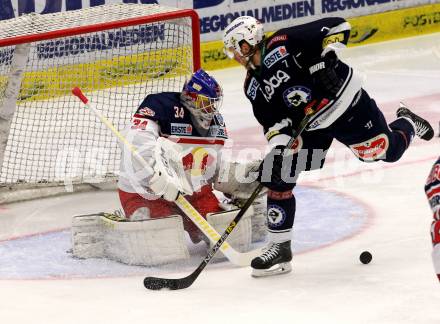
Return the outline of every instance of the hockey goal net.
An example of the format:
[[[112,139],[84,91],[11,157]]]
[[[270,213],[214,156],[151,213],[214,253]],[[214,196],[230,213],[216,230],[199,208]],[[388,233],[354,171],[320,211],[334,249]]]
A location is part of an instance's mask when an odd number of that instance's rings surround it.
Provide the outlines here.
[[[198,18],[195,11],[145,4],[115,4],[53,14],[32,14],[0,22],[0,186],[13,186],[18,184],[97,183],[116,178],[119,166],[120,152],[116,140],[95,117],[83,109],[79,101],[71,95],[71,88],[78,85],[118,130],[124,127],[139,104],[147,94],[165,91],[180,91],[186,78],[200,66]]]

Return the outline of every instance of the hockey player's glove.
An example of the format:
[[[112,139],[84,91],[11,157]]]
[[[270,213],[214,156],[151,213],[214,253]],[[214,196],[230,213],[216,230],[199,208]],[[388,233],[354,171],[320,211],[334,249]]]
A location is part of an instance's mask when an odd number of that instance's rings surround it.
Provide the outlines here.
[[[180,193],[177,187],[164,172],[156,172],[151,179],[149,185],[151,190],[156,194],[166,200],[171,202],[177,200]]]
[[[344,80],[339,77],[335,69],[338,63],[338,58],[334,51],[329,51],[325,56],[315,60],[313,64],[309,67],[309,71],[313,79],[314,86],[316,87],[316,92],[320,93],[321,96],[329,98],[334,98],[343,85]]]
[[[292,177],[292,164],[294,170],[295,164],[291,162],[295,155],[291,153],[284,154],[286,147],[281,145],[275,147],[272,151],[267,154],[259,168],[259,175],[257,180],[266,187],[271,190],[281,192],[291,190],[295,187],[296,177]]]

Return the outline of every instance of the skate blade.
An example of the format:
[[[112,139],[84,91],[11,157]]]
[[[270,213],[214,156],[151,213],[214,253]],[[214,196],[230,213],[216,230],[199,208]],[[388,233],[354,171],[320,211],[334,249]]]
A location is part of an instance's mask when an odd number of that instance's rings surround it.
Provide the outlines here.
[[[257,278],[262,277],[273,276],[275,275],[286,274],[292,271],[292,267],[290,262],[285,262],[287,263],[282,263],[275,265],[272,267],[268,269],[253,269],[252,276]]]

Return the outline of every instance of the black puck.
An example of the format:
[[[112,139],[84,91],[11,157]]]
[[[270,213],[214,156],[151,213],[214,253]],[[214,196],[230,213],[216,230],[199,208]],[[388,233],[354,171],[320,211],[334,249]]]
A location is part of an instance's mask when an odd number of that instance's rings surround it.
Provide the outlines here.
[[[370,252],[366,251],[365,251],[360,254],[359,259],[361,262],[361,263],[365,264],[369,264],[371,262],[372,258],[372,254]]]

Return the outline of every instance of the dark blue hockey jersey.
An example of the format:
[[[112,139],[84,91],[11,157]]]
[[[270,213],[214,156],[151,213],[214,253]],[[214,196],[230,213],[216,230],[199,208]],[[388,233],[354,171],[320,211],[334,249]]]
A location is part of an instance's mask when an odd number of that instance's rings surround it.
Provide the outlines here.
[[[318,69],[322,56],[338,47],[344,46],[348,41],[351,26],[342,18],[326,18],[309,23],[281,29],[265,40],[262,50],[261,66],[256,70],[249,70],[244,86],[245,94],[252,104],[255,117],[264,128],[268,140],[280,133],[291,134],[291,129],[281,130],[274,126],[288,118],[292,121],[291,126],[295,129],[304,116],[304,107],[312,100],[323,96],[314,85],[312,75],[314,70]],[[353,70],[343,62],[339,61],[334,69],[344,82],[340,90],[327,106],[314,116],[312,122],[308,125],[308,130],[325,128],[332,124],[349,106],[361,87],[361,77],[355,74]]]
[[[190,111],[181,104],[179,92],[164,92],[162,93],[148,95],[143,101],[137,110],[133,117],[133,127],[140,127],[149,120],[156,122],[160,128],[160,135],[166,137],[172,136],[181,139],[180,142],[187,142],[188,137],[192,137],[197,138],[202,141],[200,144],[202,144],[206,141],[218,139],[221,141],[227,138],[227,132],[223,118],[220,113],[215,115],[210,127],[206,136],[202,136],[195,127],[191,118]]]

